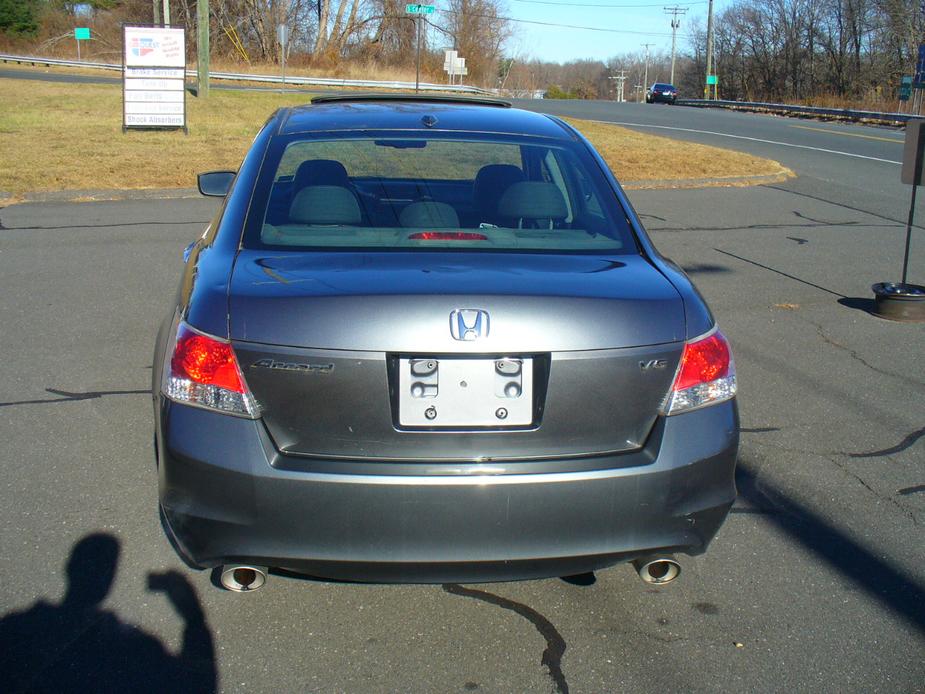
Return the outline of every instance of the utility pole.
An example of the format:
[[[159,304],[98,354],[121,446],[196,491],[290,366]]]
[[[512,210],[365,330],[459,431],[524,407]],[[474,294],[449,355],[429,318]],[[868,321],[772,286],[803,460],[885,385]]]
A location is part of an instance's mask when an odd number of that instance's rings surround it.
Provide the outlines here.
[[[421,23],[422,15],[417,13],[416,18],[416,77],[415,92],[419,93],[420,71],[421,34]]]
[[[198,82],[197,97],[209,97],[209,69],[210,47],[209,24],[209,0],[197,0],[197,76]]]
[[[616,81],[616,89],[615,102],[621,103],[625,101],[624,94],[624,85],[626,77],[625,70],[620,70],[620,74],[611,76],[608,79]]]
[[[169,0],[163,0],[163,26],[170,26],[171,22],[170,13],[170,9]]]
[[[153,25],[160,25],[160,0],[152,0],[153,12]]]
[[[650,47],[656,45],[653,43],[640,44],[645,48],[645,71],[644,82],[643,86],[647,89],[649,85],[648,82],[649,51]]]
[[[671,23],[672,33],[671,68],[670,84],[675,85],[675,71],[676,49],[676,32],[680,25],[679,15],[684,15],[689,9],[676,6],[672,7],[664,7],[663,9],[666,14],[672,15]]]
[[[706,82],[704,90],[704,99],[709,98],[710,80],[712,73],[713,35],[713,0],[709,0],[708,7],[707,47],[706,48]]]

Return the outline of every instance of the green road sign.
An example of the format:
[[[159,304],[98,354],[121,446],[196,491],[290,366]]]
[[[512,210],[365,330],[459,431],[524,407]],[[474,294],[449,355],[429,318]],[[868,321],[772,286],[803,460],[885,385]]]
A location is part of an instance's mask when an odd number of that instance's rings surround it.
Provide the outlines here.
[[[91,35],[90,28],[86,27],[80,28],[74,28],[74,38],[77,40],[91,40]]]
[[[418,14],[422,15],[435,13],[435,5],[415,4],[406,4],[406,13],[411,14]]]
[[[712,86],[717,85],[718,83],[718,77],[715,75],[708,75],[706,81],[707,85]]]
[[[912,84],[913,78],[910,76],[903,76],[899,90],[899,100],[903,101],[907,101],[910,99],[912,90]]]

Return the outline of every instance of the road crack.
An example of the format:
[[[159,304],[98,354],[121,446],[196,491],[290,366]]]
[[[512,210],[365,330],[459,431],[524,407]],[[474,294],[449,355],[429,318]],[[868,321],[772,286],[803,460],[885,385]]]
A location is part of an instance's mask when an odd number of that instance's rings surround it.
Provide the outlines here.
[[[912,383],[921,386],[925,386],[925,383],[905,375],[885,370],[873,365],[860,356],[856,350],[841,344],[828,336],[820,324],[810,320],[806,321],[815,327],[818,335],[825,343],[847,353],[850,357],[876,373],[902,381],[905,383]]]
[[[839,451],[821,451],[802,448],[789,447],[770,441],[765,440],[760,442],[750,444],[757,447],[768,446],[787,453],[817,457],[832,464],[845,475],[854,480],[879,500],[891,504],[895,507],[915,525],[919,525],[916,515],[899,502],[894,496],[878,492],[857,473],[853,471],[847,463],[843,463],[838,460],[838,456],[853,456]],[[741,510],[737,513],[749,513],[745,510]],[[763,511],[767,509],[759,506]]]
[[[569,688],[561,666],[561,660],[567,646],[565,641],[551,622],[537,611],[523,604],[484,591],[466,588],[457,584],[443,584],[442,589],[448,593],[465,597],[470,597],[512,611],[531,622],[547,643],[541,659],[541,665],[545,666],[559,693],[568,694]]]

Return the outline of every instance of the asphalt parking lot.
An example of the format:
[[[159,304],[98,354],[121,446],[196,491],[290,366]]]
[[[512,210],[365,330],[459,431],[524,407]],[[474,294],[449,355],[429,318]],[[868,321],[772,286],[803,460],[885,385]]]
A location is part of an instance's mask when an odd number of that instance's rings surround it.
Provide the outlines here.
[[[4,566],[0,595],[0,682],[29,670],[32,684],[60,690],[82,681],[97,689],[167,690],[592,692],[605,691],[922,691],[925,680],[925,348],[925,325],[886,322],[867,313],[870,283],[896,278],[903,225],[876,213],[807,196],[798,179],[770,188],[633,192],[632,197],[659,247],[691,272],[733,344],[739,375],[743,433],[738,480],[741,498],[706,556],[684,560],[681,579],[659,590],[643,584],[628,565],[602,571],[592,578],[478,585],[384,586],[321,582],[274,574],[263,590],[243,596],[218,590],[206,573],[191,572],[175,557],[158,524],[149,381],[154,333],[176,287],[183,248],[202,228],[216,207],[208,200],[25,204],[0,209],[0,461],[0,552]],[[921,278],[925,252],[920,243],[913,253],[911,279]]]

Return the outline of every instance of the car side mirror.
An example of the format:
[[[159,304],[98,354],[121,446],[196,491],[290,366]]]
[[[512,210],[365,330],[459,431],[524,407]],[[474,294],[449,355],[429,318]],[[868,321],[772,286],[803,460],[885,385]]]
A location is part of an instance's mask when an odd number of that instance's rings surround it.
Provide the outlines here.
[[[236,172],[228,171],[213,171],[199,174],[197,177],[198,189],[201,194],[205,196],[222,197],[226,196],[236,176]]]

